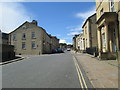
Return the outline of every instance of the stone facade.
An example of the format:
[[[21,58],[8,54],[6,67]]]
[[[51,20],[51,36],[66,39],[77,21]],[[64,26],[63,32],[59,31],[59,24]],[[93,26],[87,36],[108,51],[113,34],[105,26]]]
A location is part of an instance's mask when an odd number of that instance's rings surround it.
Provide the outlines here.
[[[51,53],[52,51],[51,49],[53,48],[50,48],[55,46],[52,46],[54,42],[55,45],[55,43],[59,44],[59,40],[57,40],[53,42],[52,41],[51,37],[43,28],[38,26],[37,23],[38,22],[34,20],[31,22],[27,22],[27,21],[20,26],[15,30],[13,32],[9,33],[9,42],[10,44],[15,46],[15,53],[21,55],[19,54],[32,55],[38,55],[46,53]],[[57,48],[59,47],[54,47]]]
[[[95,14],[91,16],[87,19],[82,27],[83,29],[83,35],[84,39],[83,37],[84,47],[85,45],[84,49],[87,50],[85,49],[90,48],[97,47],[97,31],[96,18],[96,14]]]
[[[120,25],[120,1],[118,2],[114,2],[114,0],[104,0],[100,2],[97,1],[99,0],[96,0],[96,4],[97,18],[97,25],[98,41],[98,47],[99,57],[103,59],[116,59],[116,52],[120,50],[120,29],[119,31]]]
[[[73,49],[76,50],[77,50],[78,46],[78,41],[77,43],[78,40],[77,39],[78,35],[75,35],[73,38]]]

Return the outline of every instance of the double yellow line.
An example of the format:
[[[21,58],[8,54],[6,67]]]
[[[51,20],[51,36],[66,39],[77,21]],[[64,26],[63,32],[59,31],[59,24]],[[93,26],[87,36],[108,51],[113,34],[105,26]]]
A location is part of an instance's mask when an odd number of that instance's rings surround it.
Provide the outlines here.
[[[79,80],[80,85],[83,90],[86,89],[84,90],[88,90],[88,88],[83,75],[81,70],[79,66],[75,57],[74,55],[73,58],[77,72]]]

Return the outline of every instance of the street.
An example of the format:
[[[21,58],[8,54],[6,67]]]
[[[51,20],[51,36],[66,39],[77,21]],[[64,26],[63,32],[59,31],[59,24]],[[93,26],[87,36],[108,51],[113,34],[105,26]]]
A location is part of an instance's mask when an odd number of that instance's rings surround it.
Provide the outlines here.
[[[82,81],[80,78],[80,75],[78,74],[78,70],[74,61],[73,54],[70,52],[64,52],[66,53],[56,54],[47,55],[35,56],[29,56],[28,58],[21,61],[19,61],[7,64],[2,66],[2,88],[82,88],[86,86],[85,84],[80,84],[83,82],[85,83],[85,81]],[[87,87],[90,85],[89,80],[87,82],[88,86]],[[83,72],[83,76],[86,78],[87,78],[84,74]]]

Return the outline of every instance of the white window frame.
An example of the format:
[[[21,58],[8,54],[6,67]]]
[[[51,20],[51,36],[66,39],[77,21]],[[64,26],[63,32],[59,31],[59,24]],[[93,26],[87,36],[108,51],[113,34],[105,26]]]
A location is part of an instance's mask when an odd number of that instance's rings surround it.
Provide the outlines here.
[[[35,32],[31,32],[32,39],[36,38],[35,37]]]

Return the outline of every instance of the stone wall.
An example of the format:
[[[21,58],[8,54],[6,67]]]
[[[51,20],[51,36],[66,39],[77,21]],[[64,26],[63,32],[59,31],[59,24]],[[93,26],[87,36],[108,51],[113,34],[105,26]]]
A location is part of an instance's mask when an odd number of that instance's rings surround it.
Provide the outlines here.
[[[0,44],[0,48],[3,50],[0,51],[0,55],[2,55],[2,61],[7,61],[12,59],[15,58],[14,47],[15,46],[10,45]]]

